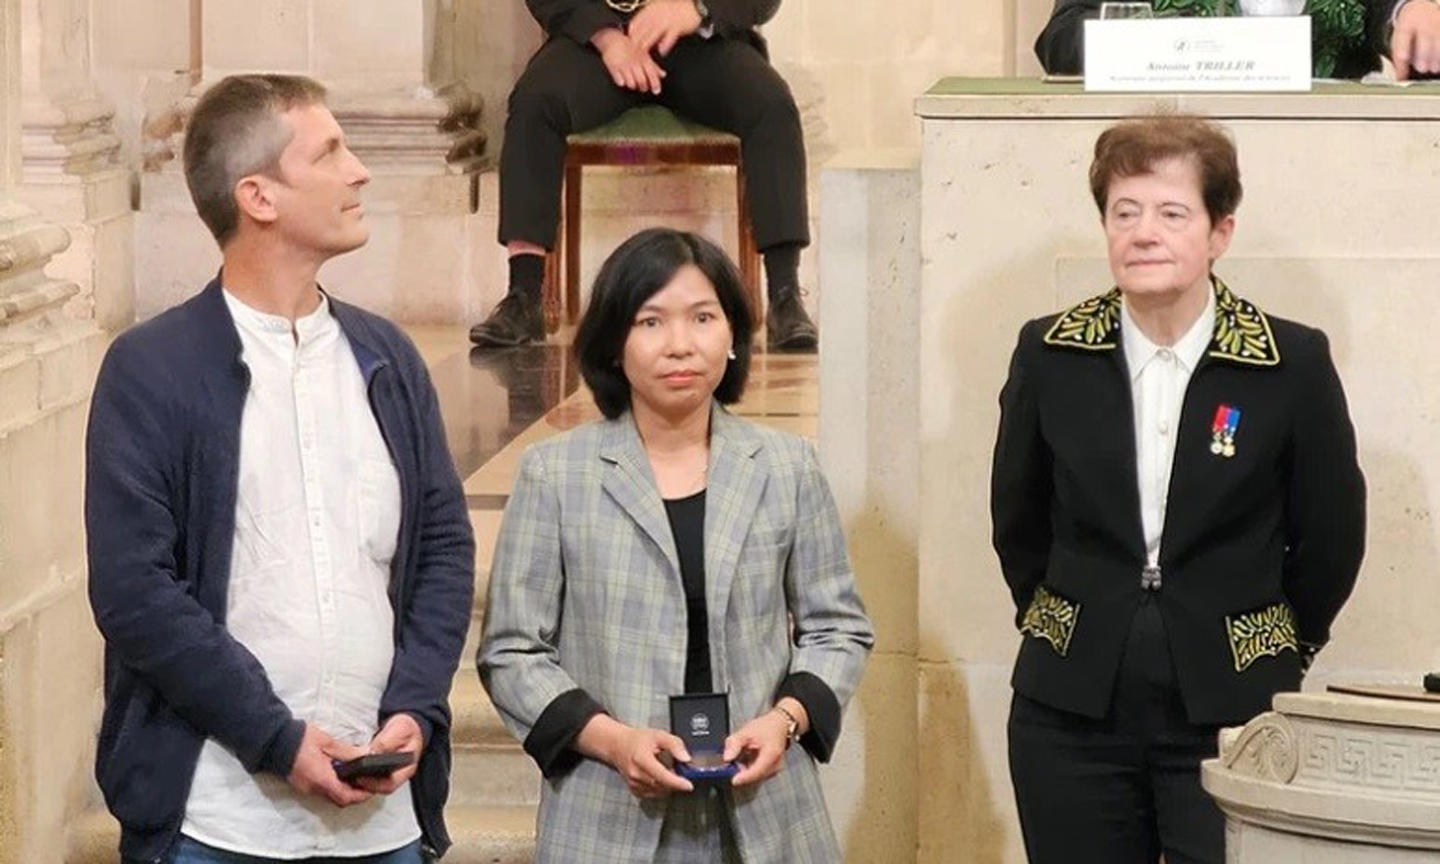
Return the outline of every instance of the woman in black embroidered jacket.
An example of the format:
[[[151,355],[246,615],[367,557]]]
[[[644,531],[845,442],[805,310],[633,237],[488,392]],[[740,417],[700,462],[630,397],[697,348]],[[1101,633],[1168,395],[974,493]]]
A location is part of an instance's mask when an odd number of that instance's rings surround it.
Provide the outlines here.
[[[1294,689],[1353,587],[1363,553],[1365,491],[1344,396],[1323,332],[1266,315],[1211,273],[1234,231],[1241,190],[1235,147],[1221,127],[1196,117],[1172,115],[1127,120],[1099,138],[1089,179],[1104,229],[1116,288],[1060,314],[1032,321],[1022,329],[1004,389],[992,480],[994,541],[1024,635],[1012,682],[1015,692],[1009,725],[1011,770],[1027,850],[1033,864],[1138,864],[1224,861],[1223,817],[1199,786],[1199,763],[1216,753],[1216,732],[1267,709],[1275,692]]]

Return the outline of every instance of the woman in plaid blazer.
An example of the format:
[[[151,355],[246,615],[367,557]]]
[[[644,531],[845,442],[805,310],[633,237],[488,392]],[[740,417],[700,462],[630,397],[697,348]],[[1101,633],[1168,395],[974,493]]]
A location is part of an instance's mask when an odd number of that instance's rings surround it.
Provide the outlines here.
[[[736,418],[721,406],[739,401],[748,372],[752,320],[736,269],[715,245],[692,234],[652,228],[623,243],[603,266],[575,340],[581,368],[605,419],[532,447],[524,455],[495,552],[478,670],[503,719],[544,773],[536,862],[740,862],[747,864],[832,864],[841,858],[814,765],[833,753],[844,706],[856,687],[874,637],[850,569],[838,514],[812,448],[801,439]],[[669,728],[669,696],[709,691],[726,693],[734,733],[725,739],[723,758],[740,766],[731,783],[697,787],[671,769],[692,757]]]

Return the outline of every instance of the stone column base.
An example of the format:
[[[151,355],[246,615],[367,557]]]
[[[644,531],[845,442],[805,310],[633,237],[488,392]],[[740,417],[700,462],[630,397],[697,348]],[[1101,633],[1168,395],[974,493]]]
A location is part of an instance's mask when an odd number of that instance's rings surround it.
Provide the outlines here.
[[[1335,862],[1440,862],[1440,703],[1376,698],[1330,693],[1289,693],[1276,696],[1273,711],[1257,717],[1243,728],[1222,731],[1219,758],[1204,763],[1201,780],[1227,816],[1227,860],[1232,864],[1331,864]]]

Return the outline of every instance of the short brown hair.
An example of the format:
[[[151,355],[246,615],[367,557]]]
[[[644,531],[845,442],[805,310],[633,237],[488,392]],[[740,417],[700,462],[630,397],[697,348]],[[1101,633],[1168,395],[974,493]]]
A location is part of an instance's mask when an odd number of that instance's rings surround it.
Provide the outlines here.
[[[304,76],[270,74],[247,74],[226,77],[209,89],[198,102],[189,120],[184,146],[184,165],[187,184],[198,213],[223,248],[238,229],[239,213],[234,194],[235,185],[245,176],[274,170],[294,131],[279,116],[290,108],[324,103],[327,93],[323,85]]]
[[[1196,115],[1164,113],[1128,118],[1105,130],[1096,141],[1089,177],[1092,194],[1103,218],[1105,213],[1110,183],[1115,179],[1149,174],[1159,163],[1176,158],[1193,160],[1199,175],[1203,200],[1212,224],[1236,212],[1243,195],[1236,148],[1227,130],[1213,121]]]

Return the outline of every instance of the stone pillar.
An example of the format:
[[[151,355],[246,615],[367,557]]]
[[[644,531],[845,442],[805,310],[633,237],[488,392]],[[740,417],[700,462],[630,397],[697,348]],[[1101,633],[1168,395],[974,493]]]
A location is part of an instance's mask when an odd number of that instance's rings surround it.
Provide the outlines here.
[[[920,302],[919,206],[920,186],[916,153],[846,152],[820,170],[819,270],[825,288],[819,298],[827,345],[844,347],[820,352],[819,452],[843,519],[860,590],[879,636],[860,689],[847,712],[844,735],[832,764],[821,771],[828,802],[848,862],[910,861],[919,844],[919,794],[950,794],[926,765],[945,764],[952,731],[922,720],[917,693],[918,653],[919,391],[913,386],[920,367],[916,339]]]
[[[88,803],[99,680],[99,647],[85,599],[81,500],[82,446],[86,403],[102,338],[92,322],[73,319],[61,308],[79,292],[78,284],[46,272],[53,258],[69,246],[68,232],[16,201],[21,173],[22,73],[20,0],[0,0],[0,862],[56,864],[62,860],[66,823]]]
[[[1227,816],[1227,861],[1233,864],[1432,864],[1440,859],[1440,696],[1428,702],[1417,685],[1407,698],[1382,698],[1334,693],[1280,694],[1274,700],[1274,711],[1258,716],[1242,728],[1222,731],[1219,757],[1203,765],[1203,783]]]
[[[398,4],[382,0],[203,0],[197,19],[201,81],[183,101],[148,124],[136,264],[148,277],[137,299],[139,317],[148,317],[190,295],[214,274],[220,255],[193,211],[179,163],[185,118],[201,91],[227,74],[260,71],[307,74],[330,88],[330,105],[357,154],[372,171],[373,180],[365,195],[372,236],[368,246],[332,263],[322,272],[322,282],[339,297],[359,303],[376,312],[407,321],[465,321],[474,315],[471,264],[474,233],[471,217],[485,137],[478,130],[481,102],[462,86],[442,77],[448,64],[435,61],[437,0]]]
[[[90,71],[91,33],[90,4],[84,0],[22,0],[22,181],[16,196],[48,219],[64,227],[73,241],[66,251],[58,255],[50,272],[77,285],[80,290],[67,306],[72,315],[95,319],[103,328],[114,330],[128,325],[134,318],[133,232],[128,171],[117,163],[120,141],[111,128],[115,110],[95,89]]]

